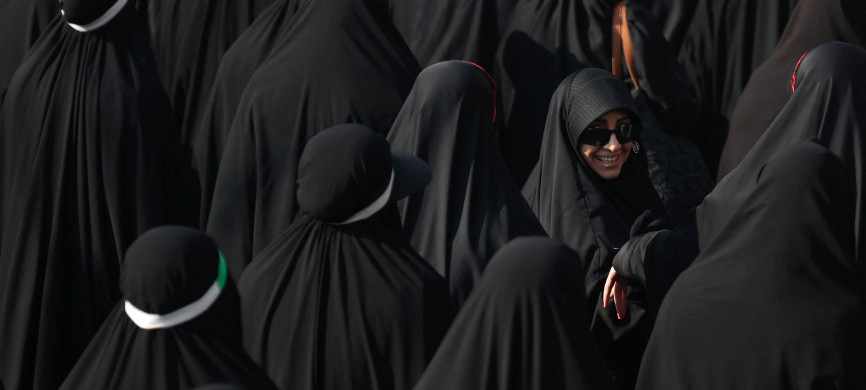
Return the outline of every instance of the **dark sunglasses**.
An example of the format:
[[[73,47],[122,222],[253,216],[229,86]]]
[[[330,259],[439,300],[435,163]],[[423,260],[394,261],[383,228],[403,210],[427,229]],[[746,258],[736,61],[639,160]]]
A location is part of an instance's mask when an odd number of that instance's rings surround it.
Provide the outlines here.
[[[594,146],[602,146],[607,144],[610,139],[610,134],[613,133],[620,144],[625,144],[633,141],[637,136],[637,132],[635,127],[631,123],[627,124],[621,124],[616,126],[615,129],[605,129],[598,127],[587,127],[582,133],[579,139],[579,143]]]

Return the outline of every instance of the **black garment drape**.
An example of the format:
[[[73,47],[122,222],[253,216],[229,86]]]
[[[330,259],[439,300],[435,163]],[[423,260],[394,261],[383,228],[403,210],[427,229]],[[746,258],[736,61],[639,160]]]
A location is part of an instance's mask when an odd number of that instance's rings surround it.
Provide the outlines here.
[[[153,50],[160,76],[174,109],[177,128],[181,130],[181,140],[186,145],[190,144],[197,120],[201,114],[222,57],[235,40],[252,22],[271,0],[141,0],[147,2]]]
[[[673,53],[678,53],[690,25],[699,1],[691,0],[635,0],[648,8],[657,19],[667,41]]]
[[[570,75],[560,84],[551,100],[547,123],[545,127],[540,159],[523,189],[523,194],[550,237],[562,241],[577,252],[585,278],[585,290],[589,311],[595,310],[592,327],[612,368],[618,372],[618,380],[627,387],[634,380],[642,349],[651,326],[651,320],[645,316],[645,297],[640,289],[630,289],[629,317],[618,321],[613,308],[602,309],[601,293],[615,253],[629,238],[630,227],[646,209],[663,218],[666,214],[659,198],[648,177],[643,154],[631,153],[618,178],[606,181],[596,174],[578,153],[572,143],[593,120],[614,109],[624,109],[632,116],[632,123],[639,127],[640,121],[634,110],[634,103],[625,86],[610,73],[601,69],[587,68]],[[573,138],[568,131],[575,132]]]
[[[59,17],[59,3],[55,0],[2,0],[0,4],[0,53],[4,53],[0,57],[0,101],[2,101],[3,94],[25,54],[37,40],[41,34],[49,25],[52,19]]]
[[[242,94],[251,76],[279,42],[288,34],[299,5],[297,0],[275,0],[268,5],[255,20],[235,41],[222,56],[209,92],[208,98],[197,121],[190,140],[193,151],[193,166],[198,175],[201,189],[200,212],[200,225],[202,229],[206,228],[216,177],[229,129],[233,119]]]
[[[137,236],[152,226],[182,221],[183,205],[176,201],[176,194],[184,190],[175,181],[180,170],[175,162],[179,147],[168,101],[159,81],[149,47],[143,18],[134,14],[131,3],[107,25],[90,33],[77,32],[57,17],[25,58],[11,82],[0,112],[0,187],[3,206],[0,245],[0,376],[8,388],[56,389],[120,296],[117,278],[122,254]]]
[[[357,131],[360,125],[342,125],[322,132],[308,142],[300,161],[298,175],[299,212],[293,223],[249,264],[239,282],[245,348],[281,388],[302,390],[339,389],[410,389],[417,381],[453,319],[454,311],[444,279],[413,250],[401,233],[398,210],[392,201],[370,217],[348,224],[329,223],[320,218],[343,221],[364,208],[384,191],[392,171],[390,155],[382,165],[375,147],[387,154],[388,146],[384,138],[364,127],[366,133]]]
[[[480,277],[488,261],[499,248],[515,237],[546,234],[509,174],[495,142],[493,127],[495,88],[489,75],[475,65],[459,61],[448,61],[427,67],[418,77],[388,136],[389,143],[396,148],[407,151],[427,162],[433,173],[433,180],[424,190],[399,202],[405,232],[413,246],[448,282],[452,297],[461,304]]]
[[[738,196],[720,204],[731,216],[719,225],[718,233],[706,239],[699,257],[674,283],[663,303],[641,367],[638,389],[731,389],[736,388],[793,389],[822,388],[855,389],[866,387],[866,359],[861,351],[866,342],[866,290],[854,260],[855,238],[851,226],[854,218],[856,189],[848,168],[836,155],[816,143],[807,141],[781,150],[757,169],[744,171],[739,174],[754,184],[742,190]]]
[[[417,63],[390,20],[386,4],[379,0],[323,0],[306,4],[297,12],[295,24],[286,39],[254,73],[244,91],[228,137],[216,181],[207,230],[215,239],[229,259],[232,274],[237,277],[247,263],[291,224],[297,210],[295,194],[296,168],[300,151],[311,136],[328,127],[347,122],[364,124],[383,134],[390,128],[419,71]]]
[[[216,382],[237,384],[249,389],[277,389],[266,375],[245,352],[241,343],[239,295],[230,276],[215,301],[205,311],[189,321],[168,328],[144,329],[135,324],[125,312],[125,301],[144,311],[155,314],[170,313],[201,298],[217,279],[220,255],[213,241],[203,233],[190,228],[166,226],[149,230],[133,243],[125,255],[121,273],[121,287],[124,298],[117,304],[61,387],[65,389],[185,389]]]
[[[729,132],[722,153],[717,177],[719,180],[736,167],[767,128],[786,103],[788,96],[782,87],[801,56],[810,49],[823,43],[834,41],[843,41],[862,46],[866,45],[866,27],[863,22],[866,17],[866,6],[862,1],[852,0],[800,0],[793,13],[775,49],[769,59],[754,70],[738,101],[732,112]]]
[[[702,118],[691,138],[703,152],[710,172],[715,173],[718,169],[718,163],[727,132],[730,115],[753,70],[770,56],[778,41],[797,0],[703,0],[698,3],[680,49],[678,59],[683,66],[702,106]]]
[[[565,389],[611,389],[615,387],[587,329],[588,323],[582,307],[586,306],[580,264],[574,251],[557,241],[539,237],[515,239],[497,252],[453,324],[415,390],[435,389],[474,390],[516,389],[536,390]]]

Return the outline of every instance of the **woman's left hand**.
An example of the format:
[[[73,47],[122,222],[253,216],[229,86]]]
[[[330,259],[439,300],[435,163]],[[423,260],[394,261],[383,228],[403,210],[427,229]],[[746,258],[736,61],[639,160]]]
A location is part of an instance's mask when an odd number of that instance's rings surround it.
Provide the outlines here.
[[[627,302],[626,298],[628,285],[628,279],[618,274],[612,266],[606,281],[603,294],[604,298],[603,307],[608,308],[610,298],[613,298],[616,309],[618,319],[623,319],[627,311]]]

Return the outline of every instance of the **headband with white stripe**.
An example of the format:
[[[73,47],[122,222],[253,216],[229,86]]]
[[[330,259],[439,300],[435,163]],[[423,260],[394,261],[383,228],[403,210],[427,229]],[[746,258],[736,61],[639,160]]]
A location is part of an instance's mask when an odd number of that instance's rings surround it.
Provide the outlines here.
[[[130,301],[125,301],[125,311],[128,317],[139,327],[143,329],[162,329],[171,327],[185,323],[197,317],[203,313],[216,301],[225,285],[227,278],[228,271],[226,261],[221,251],[219,255],[218,275],[216,280],[202,297],[195,301],[185,306],[166,314],[153,314],[145,312],[136,307]]]

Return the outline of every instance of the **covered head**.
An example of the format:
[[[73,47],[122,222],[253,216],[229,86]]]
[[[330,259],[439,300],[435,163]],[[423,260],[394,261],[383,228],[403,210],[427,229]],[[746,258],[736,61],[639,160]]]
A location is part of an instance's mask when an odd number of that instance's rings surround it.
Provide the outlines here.
[[[641,124],[634,101],[624,83],[607,71],[602,69],[592,68],[578,70],[570,86],[566,111],[562,114],[567,123],[567,129],[572,145],[577,145],[582,133],[593,121],[614,110],[624,110],[629,116],[632,122],[634,134],[640,134]]]
[[[86,32],[93,31],[107,24],[113,19],[126,7],[128,0],[60,0],[61,7],[61,11],[67,23],[73,28],[79,31]]]
[[[357,124],[343,124],[323,131],[312,138],[306,145],[299,162],[297,189],[298,208],[315,219],[334,224],[347,224],[365,219],[382,209],[387,203],[395,201],[422,189],[433,177],[426,163],[407,153],[397,150],[392,150],[384,137],[365,126]]]
[[[190,321],[207,310],[219,297],[228,279],[226,263],[212,239],[202,232],[189,228],[177,226],[167,226],[149,230],[131,245],[125,256],[120,279],[125,301],[125,310],[130,319],[139,327],[145,329],[169,328]]]

